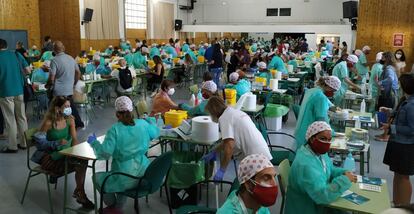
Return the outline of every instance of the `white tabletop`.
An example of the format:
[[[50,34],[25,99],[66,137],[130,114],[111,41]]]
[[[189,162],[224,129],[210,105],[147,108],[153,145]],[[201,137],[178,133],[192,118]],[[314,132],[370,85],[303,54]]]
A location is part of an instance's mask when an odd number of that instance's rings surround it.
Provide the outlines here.
[[[81,159],[88,160],[96,160],[97,158],[92,147],[87,142],[83,142],[83,143],[78,144],[66,149],[59,151],[59,153],[65,156],[74,157]],[[102,143],[105,137],[105,135],[98,137],[98,141]]]
[[[293,82],[297,82],[300,81],[300,78],[288,78],[287,81]]]

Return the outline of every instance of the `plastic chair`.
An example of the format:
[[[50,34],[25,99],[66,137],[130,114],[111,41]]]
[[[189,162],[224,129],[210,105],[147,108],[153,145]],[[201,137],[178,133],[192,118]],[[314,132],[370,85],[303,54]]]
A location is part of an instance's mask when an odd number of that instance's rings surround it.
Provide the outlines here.
[[[282,202],[280,210],[280,213],[282,214],[284,209],[286,194],[288,185],[288,181],[290,170],[290,163],[288,159],[286,159],[281,162],[280,163],[278,167],[279,173],[277,176],[281,192],[282,198]]]
[[[187,214],[200,213],[204,213],[208,214],[209,213],[213,214],[217,212],[218,211],[214,208],[209,208],[207,204],[207,206],[187,205],[179,207],[176,211],[176,214]],[[238,189],[240,185],[236,176],[233,182],[225,181],[220,181],[208,180],[197,183],[199,184],[203,184],[201,183],[207,184],[211,183],[218,184],[226,184],[231,185],[229,191],[227,195],[227,197],[234,191]],[[208,204],[208,186],[207,188],[207,202]]]
[[[33,146],[37,145],[33,142],[32,138],[34,134],[38,131],[36,128],[31,128],[33,129],[28,129],[24,134],[27,147],[27,167],[29,171],[22,198],[21,199],[20,203],[23,204],[29,184],[31,178],[41,174],[45,175],[47,188],[48,192],[48,197],[50,209],[50,213],[53,213],[53,207],[49,181],[50,176],[60,177],[64,175],[57,175],[49,171],[45,170],[42,169],[41,166],[33,166],[30,159],[31,152],[30,151]]]
[[[121,176],[125,176],[134,179],[138,180],[138,185],[133,189],[127,190],[124,192],[118,193],[134,199],[134,204],[135,212],[139,214],[139,208],[138,199],[149,195],[161,189],[162,186],[164,185],[167,197],[167,201],[170,213],[172,213],[168,191],[167,187],[164,183],[172,164],[172,152],[168,152],[163,154],[156,158],[151,163],[146,170],[142,177],[138,177],[128,174],[120,172],[114,172],[109,175],[105,177],[100,191],[101,195],[105,194],[105,185],[107,181],[110,177],[114,175]],[[100,207],[103,208],[103,196],[100,199]]]

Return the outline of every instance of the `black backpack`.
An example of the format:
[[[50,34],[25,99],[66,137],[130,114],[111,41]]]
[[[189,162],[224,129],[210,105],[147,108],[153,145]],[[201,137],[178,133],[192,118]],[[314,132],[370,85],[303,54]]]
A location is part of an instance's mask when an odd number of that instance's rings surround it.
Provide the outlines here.
[[[129,69],[127,68],[123,69],[119,69],[119,81],[122,88],[126,90],[132,87],[132,84],[133,80],[132,75]]]

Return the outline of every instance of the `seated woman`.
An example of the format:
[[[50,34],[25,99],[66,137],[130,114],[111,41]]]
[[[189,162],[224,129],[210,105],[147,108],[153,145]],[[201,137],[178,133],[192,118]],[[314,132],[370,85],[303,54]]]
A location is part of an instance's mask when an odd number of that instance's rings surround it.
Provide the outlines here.
[[[244,158],[240,163],[238,169],[238,180],[240,184],[240,188],[231,193],[222,207],[217,210],[217,214],[238,213],[247,213],[266,214],[270,214],[270,210],[267,208],[273,205],[276,201],[278,193],[278,188],[275,181],[276,171],[274,167],[267,157],[261,154],[253,154]]]
[[[331,135],[331,127],[326,122],[318,121],[311,124],[307,130],[306,135],[307,144],[299,148],[290,171],[289,177],[285,211],[286,214],[293,214],[300,213],[306,210],[306,213],[312,214],[321,213],[333,213],[326,210],[323,205],[327,205],[335,201],[347,190],[351,187],[351,182],[356,182],[356,176],[344,169],[333,166],[332,162],[327,153],[329,150],[332,138]]]
[[[36,143],[37,150],[30,159],[40,165],[42,169],[52,172],[55,176],[50,176],[50,183],[57,183],[57,177],[65,175],[65,157],[57,152],[61,150],[72,146],[78,144],[77,136],[74,119],[70,112],[72,112],[69,99],[65,97],[57,96],[52,100],[51,105],[42,123],[38,132],[34,134],[33,138]],[[75,171],[76,188],[74,191],[73,196],[79,204],[88,209],[94,209],[94,204],[86,197],[84,186],[85,176],[88,162],[84,160],[73,158],[68,159],[68,172]]]
[[[250,82],[244,79],[240,79],[240,76],[238,72],[232,72],[234,73],[230,74],[229,80],[229,84],[226,85],[226,89],[227,88],[235,89],[237,93],[237,99],[238,99],[244,94],[250,91],[251,91],[251,86]]]
[[[161,59],[160,56],[154,56],[153,60],[155,64],[154,69],[149,72],[149,76],[147,82],[148,86],[148,90],[153,91],[154,91],[152,95],[150,96],[155,96],[156,93],[155,90],[157,88],[157,84],[160,84],[162,81],[164,77],[164,67]]]
[[[175,92],[174,86],[174,82],[170,80],[163,80],[160,89],[161,89],[153,99],[152,106],[152,110],[150,115],[153,116],[158,113],[159,113],[163,114],[171,109],[178,109],[178,105],[171,100],[170,96],[172,96]]]
[[[205,110],[205,106],[207,105],[208,101],[209,98],[216,95],[217,89],[217,85],[211,80],[203,83],[201,89],[202,97],[203,99],[199,105],[192,107],[185,103],[183,103],[179,104],[179,108],[184,110],[187,111],[188,116],[193,117],[197,116],[208,115],[208,114]]]
[[[98,141],[95,135],[89,136],[87,141],[93,149],[98,159],[103,159],[107,160],[112,159],[111,168],[110,172],[98,172],[93,179],[97,189],[101,189],[105,178],[113,172],[121,172],[140,177],[143,176],[150,162],[146,156],[151,140],[159,136],[159,131],[154,118],[138,119],[134,119],[133,112],[133,105],[130,98],[123,96],[116,99],[115,104],[116,116],[118,120],[107,132],[102,143]],[[104,189],[106,193],[102,196],[105,203],[108,207],[104,209],[104,213],[108,210],[121,208],[126,201],[126,197],[116,193],[134,188],[137,184],[137,180],[132,179],[125,176],[116,175],[109,178],[106,183]]]

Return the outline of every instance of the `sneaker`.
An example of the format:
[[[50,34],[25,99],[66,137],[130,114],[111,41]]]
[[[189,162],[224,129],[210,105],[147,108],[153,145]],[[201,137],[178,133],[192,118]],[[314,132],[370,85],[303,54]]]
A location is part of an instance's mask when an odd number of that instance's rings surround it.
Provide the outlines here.
[[[8,147],[4,147],[0,152],[3,153],[17,153],[18,151],[18,149],[13,150],[15,149],[9,149]]]
[[[83,208],[88,209],[94,209],[95,207],[94,203],[88,199],[84,191],[75,190],[72,196],[73,197],[76,199],[77,203],[81,204]]]
[[[26,146],[22,146],[19,144],[17,145],[18,149],[24,150],[28,148]]]

